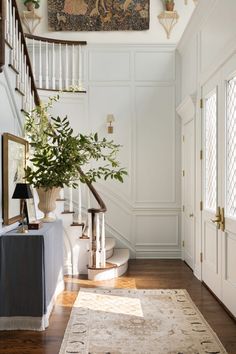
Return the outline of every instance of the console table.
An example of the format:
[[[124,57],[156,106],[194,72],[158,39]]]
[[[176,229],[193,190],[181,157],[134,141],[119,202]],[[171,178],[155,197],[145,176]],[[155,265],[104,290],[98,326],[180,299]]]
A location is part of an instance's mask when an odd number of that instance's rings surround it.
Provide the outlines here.
[[[52,223],[45,223],[41,229],[37,230],[30,230],[28,234],[18,234],[15,230],[0,236],[0,330],[15,330],[19,329],[30,330],[44,330],[49,324],[49,317],[58,294],[64,289],[63,270],[63,229],[61,220],[57,220]]]

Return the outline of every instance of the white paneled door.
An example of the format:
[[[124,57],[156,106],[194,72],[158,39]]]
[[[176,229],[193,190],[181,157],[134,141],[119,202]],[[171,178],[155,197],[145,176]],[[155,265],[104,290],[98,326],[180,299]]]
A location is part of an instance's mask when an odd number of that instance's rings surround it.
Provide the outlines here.
[[[184,141],[183,148],[183,165],[184,169],[183,190],[183,202],[184,206],[183,215],[183,221],[184,255],[184,260],[193,270],[194,266],[194,170],[195,172],[194,163],[195,159],[194,158],[194,116],[192,119],[188,121],[183,123],[183,137]]]
[[[236,72],[235,57],[234,60],[229,61],[217,76],[212,79],[202,88],[203,98],[203,148],[204,152],[203,167],[203,201],[202,224],[202,247],[203,253],[202,274],[203,280],[236,317]]]

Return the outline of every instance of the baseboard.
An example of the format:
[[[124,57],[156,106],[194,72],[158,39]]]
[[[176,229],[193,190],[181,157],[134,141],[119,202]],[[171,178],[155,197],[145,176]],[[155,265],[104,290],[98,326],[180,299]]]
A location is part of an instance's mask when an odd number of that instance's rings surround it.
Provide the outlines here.
[[[64,275],[71,275],[72,277],[73,274],[72,269],[72,265],[70,265],[64,264]]]
[[[136,252],[136,259],[181,259],[181,252],[180,250],[172,251],[156,250],[152,251],[138,250]]]
[[[197,264],[195,264],[194,269],[194,274],[197,279],[201,281],[202,280],[201,273],[201,266]]]

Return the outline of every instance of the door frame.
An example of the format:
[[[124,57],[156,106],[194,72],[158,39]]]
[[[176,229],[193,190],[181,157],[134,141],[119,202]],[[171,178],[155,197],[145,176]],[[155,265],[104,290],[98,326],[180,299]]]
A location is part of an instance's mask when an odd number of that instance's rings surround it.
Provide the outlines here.
[[[184,196],[183,192],[184,188],[183,168],[184,156],[184,148],[183,146],[184,142],[183,138],[184,134],[184,126],[189,122],[193,120],[194,122],[194,199],[193,203],[194,225],[194,231],[193,229],[194,237],[194,242],[193,271],[195,271],[196,255],[196,226],[195,228],[196,220],[196,187],[195,189],[196,181],[196,95],[188,95],[176,109],[179,116],[181,120],[181,174],[181,187],[182,191],[181,196],[181,258],[184,262],[184,240],[185,240],[183,227],[184,223],[184,215],[183,211],[184,201]]]

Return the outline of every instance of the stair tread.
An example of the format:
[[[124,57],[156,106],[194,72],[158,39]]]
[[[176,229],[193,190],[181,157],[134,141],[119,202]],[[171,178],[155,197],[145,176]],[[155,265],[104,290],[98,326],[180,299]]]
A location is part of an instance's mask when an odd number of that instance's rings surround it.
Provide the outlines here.
[[[126,263],[129,259],[129,249],[114,249],[114,252],[112,256],[108,260],[107,258],[107,263],[111,263],[117,265],[118,267]]]
[[[109,237],[108,236],[105,240],[105,245],[106,251],[108,251],[114,248],[115,246],[115,240],[113,238]]]

